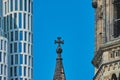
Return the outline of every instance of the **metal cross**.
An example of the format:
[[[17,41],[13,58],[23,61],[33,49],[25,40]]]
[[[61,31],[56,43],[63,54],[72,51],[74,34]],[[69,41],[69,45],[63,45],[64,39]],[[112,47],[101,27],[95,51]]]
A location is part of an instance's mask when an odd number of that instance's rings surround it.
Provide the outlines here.
[[[64,40],[61,41],[61,37],[57,37],[57,40],[55,40],[55,45],[57,43],[60,48],[60,44],[64,44]]]

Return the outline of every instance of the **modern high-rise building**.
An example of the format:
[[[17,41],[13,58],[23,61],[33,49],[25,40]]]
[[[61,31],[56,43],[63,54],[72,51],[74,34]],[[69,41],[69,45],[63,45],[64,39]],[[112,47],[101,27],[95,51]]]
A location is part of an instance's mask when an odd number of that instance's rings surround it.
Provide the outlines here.
[[[33,0],[0,0],[0,30],[2,34],[0,36],[0,71],[0,80],[33,80],[33,45],[33,34],[32,30],[33,24],[32,26],[32,21],[33,13],[32,15],[33,9]]]

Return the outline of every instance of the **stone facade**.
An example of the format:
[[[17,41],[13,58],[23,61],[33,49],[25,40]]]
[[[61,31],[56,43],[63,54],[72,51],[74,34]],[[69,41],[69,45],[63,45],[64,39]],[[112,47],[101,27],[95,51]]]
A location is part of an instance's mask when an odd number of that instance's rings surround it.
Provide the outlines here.
[[[120,9],[120,0],[93,0],[92,5],[94,7],[95,11],[95,41],[96,39],[95,44],[95,48],[96,46],[95,51],[94,57],[92,61],[92,62],[95,67],[95,75],[93,79],[94,80],[120,80],[120,26],[119,28],[120,24],[120,16],[119,16],[120,11],[119,7]]]

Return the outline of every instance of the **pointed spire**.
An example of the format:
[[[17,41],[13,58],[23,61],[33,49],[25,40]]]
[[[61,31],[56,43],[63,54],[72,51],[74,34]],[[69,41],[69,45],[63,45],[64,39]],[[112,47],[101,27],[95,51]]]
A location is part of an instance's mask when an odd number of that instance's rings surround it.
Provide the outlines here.
[[[63,66],[62,61],[61,52],[62,54],[62,49],[60,44],[64,44],[64,43],[63,39],[61,42],[61,37],[58,37],[56,41],[55,39],[55,45],[57,42],[58,46],[56,50],[56,51],[58,55],[57,59],[56,60],[56,67],[53,80],[66,80],[66,79]]]

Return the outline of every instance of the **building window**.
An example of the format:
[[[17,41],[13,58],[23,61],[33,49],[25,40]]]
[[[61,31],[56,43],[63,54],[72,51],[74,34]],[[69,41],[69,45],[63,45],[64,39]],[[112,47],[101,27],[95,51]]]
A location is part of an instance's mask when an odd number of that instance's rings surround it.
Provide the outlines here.
[[[14,13],[14,27],[16,30],[17,26],[17,13]],[[15,1],[16,1],[17,0],[15,0]]]
[[[22,52],[22,43],[20,41],[19,46],[19,52]]]
[[[27,64],[27,55],[25,55],[24,59],[25,57],[25,64]]]
[[[5,1],[5,15],[7,12],[7,3]]]
[[[1,50],[3,50],[3,40],[1,40]]]
[[[10,3],[10,10],[13,11],[13,0],[11,0]]]
[[[13,65],[13,55],[11,55],[11,65]]]
[[[22,13],[19,13],[19,28],[22,28]]]
[[[26,13],[24,13],[24,29],[26,29]]]
[[[18,31],[15,31],[15,41],[19,40],[18,39]]]
[[[31,0],[28,0],[28,10],[30,13],[31,5]]]
[[[15,64],[18,64],[18,55],[16,53],[15,58]]]
[[[4,75],[6,75],[6,70],[7,72],[6,68],[7,69],[6,65],[4,68]]]
[[[20,64],[23,64],[23,56],[24,55],[20,54]]]
[[[10,53],[14,52],[12,50],[13,47],[11,42],[10,47]]]
[[[7,29],[6,22],[6,17],[4,17],[4,32],[6,32],[6,27]]]
[[[22,66],[19,66],[19,75],[22,76]]]
[[[18,0],[15,0],[15,10],[18,10]]]
[[[2,77],[0,75],[0,80],[2,80]]]
[[[26,67],[24,67],[24,76],[26,76]]]
[[[16,54],[17,50],[17,43],[14,43],[14,51]]]
[[[23,9],[23,2],[22,1],[24,0],[19,0],[20,2],[20,11],[24,10]]]
[[[116,74],[113,74],[111,78],[111,80],[117,80]]]
[[[24,43],[24,53],[26,53],[26,43]]]
[[[30,68],[28,68],[28,77],[30,77]]]
[[[6,40],[4,43],[4,50],[6,51],[7,46],[6,45]]]
[[[12,18],[12,14],[10,14],[10,29],[12,29],[12,21],[13,23]]]
[[[26,42],[27,40],[27,32],[25,30],[24,39]]]
[[[24,10],[27,11],[27,0],[24,0]]]
[[[17,66],[15,66],[14,69],[14,76],[17,76]]]
[[[24,32],[20,31],[20,40],[23,40],[23,33]]]
[[[2,62],[2,52],[0,52],[0,62]]]
[[[3,64],[1,64],[0,67],[0,73],[2,76],[3,72]]]
[[[30,15],[28,15],[28,31],[30,27]]]
[[[12,67],[10,69],[10,76],[12,76],[13,72]]]
[[[6,63],[6,53],[4,53],[4,63]]]
[[[7,16],[7,31],[9,31],[9,16]]]
[[[114,3],[114,38],[118,38],[116,37],[120,36],[120,25],[119,27],[120,23],[120,0],[115,0]]]
[[[13,36],[14,38],[13,32],[11,32],[11,36],[9,37],[11,37],[11,41],[13,41]]]

